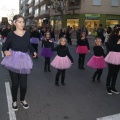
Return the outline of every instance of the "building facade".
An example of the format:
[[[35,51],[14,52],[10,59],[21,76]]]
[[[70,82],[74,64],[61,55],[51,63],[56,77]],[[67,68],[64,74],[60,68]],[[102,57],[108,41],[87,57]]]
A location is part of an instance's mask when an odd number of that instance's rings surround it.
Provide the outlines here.
[[[113,27],[116,24],[120,23],[120,0],[68,0],[68,2],[65,2],[61,3],[61,6],[56,6],[58,7],[58,11],[55,10],[57,10],[54,5],[59,5],[58,2],[54,3],[51,4],[51,9],[48,5],[50,2],[50,0],[20,0],[20,13],[24,16],[25,16],[27,23],[31,24],[32,22],[33,26],[35,23],[37,26],[41,26],[43,24],[50,24],[55,27],[56,30],[61,29],[59,28],[70,26],[76,29],[80,26],[86,25],[85,26],[88,28],[89,32],[93,32],[95,28],[97,28],[99,25],[101,23],[105,29],[108,25],[109,26]],[[62,0],[65,1],[67,0]]]

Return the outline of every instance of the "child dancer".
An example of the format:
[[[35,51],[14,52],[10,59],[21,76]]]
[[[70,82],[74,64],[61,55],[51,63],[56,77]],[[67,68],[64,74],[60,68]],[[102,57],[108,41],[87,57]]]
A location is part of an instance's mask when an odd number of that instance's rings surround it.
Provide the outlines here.
[[[77,46],[76,53],[80,54],[79,55],[78,64],[78,68],[81,69],[86,69],[84,67],[85,57],[86,53],[88,53],[90,49],[89,50],[89,46],[88,39],[86,37],[86,33],[84,32],[81,33],[81,38],[79,38],[77,42],[78,48]]]
[[[92,80],[94,83],[95,81],[95,79],[97,75],[97,79],[100,83],[100,78],[102,74],[103,70],[104,67],[105,69],[106,65],[104,58],[105,56],[103,49],[101,45],[102,45],[101,39],[100,38],[96,38],[95,43],[93,48],[94,54],[94,56],[88,61],[87,65],[95,69],[97,69],[93,75]]]
[[[107,93],[110,95],[114,94],[112,93],[117,94],[119,94],[119,91],[116,90],[116,83],[118,74],[120,70],[120,25],[116,25],[114,28],[114,29],[111,35],[110,36],[108,43],[109,43],[109,50],[110,50],[108,54],[105,59],[105,60],[108,64],[108,72],[106,82]]]
[[[45,39],[43,41],[43,47],[40,54],[41,54],[41,56],[45,57],[44,70],[44,72],[47,72],[47,66],[48,68],[48,72],[51,72],[50,67],[50,58],[53,54],[52,50],[51,49],[52,44],[51,46],[52,42],[50,35],[50,32],[46,32],[48,33],[45,33]]]
[[[51,49],[54,51],[57,51],[57,55],[51,63],[51,65],[55,68],[57,68],[57,72],[55,80],[55,85],[58,86],[59,86],[59,78],[61,74],[61,84],[64,85],[65,85],[65,81],[64,83],[65,77],[65,70],[71,67],[72,62],[73,64],[73,59],[69,52],[69,50],[67,46],[66,47],[67,42],[66,38],[62,37],[61,36],[59,43],[60,44],[56,47]]]
[[[12,87],[11,89],[13,101],[12,106],[13,110],[17,111],[18,110],[17,101],[17,95],[19,85],[20,87],[20,97],[21,105],[22,105],[24,109],[28,109],[29,107],[28,103],[26,102],[25,97],[27,90],[27,74],[29,74],[31,69],[32,69],[33,64],[31,59],[29,55],[28,54],[28,50],[32,51],[35,58],[37,55],[35,51],[32,47],[30,43],[30,35],[28,31],[26,31],[23,29],[25,24],[24,22],[24,18],[20,15],[15,15],[13,18],[13,23],[15,26],[15,30],[10,32],[7,37],[6,41],[3,46],[2,49],[6,57],[2,60],[1,64],[5,66],[9,71],[12,83]]]

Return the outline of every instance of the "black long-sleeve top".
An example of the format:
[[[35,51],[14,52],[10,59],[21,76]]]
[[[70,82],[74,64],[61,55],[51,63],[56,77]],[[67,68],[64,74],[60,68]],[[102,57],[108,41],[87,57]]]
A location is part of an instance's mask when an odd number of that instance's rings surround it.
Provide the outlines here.
[[[10,29],[5,29],[1,32],[2,36],[3,36],[7,37],[8,33],[12,30]]]
[[[12,31],[8,34],[6,41],[3,45],[2,47],[2,51],[5,51],[11,49],[15,51],[26,52],[24,53],[28,52],[29,49],[31,52],[35,52],[34,48],[31,46],[30,41],[30,34],[27,30],[25,33],[22,37],[20,36],[19,36]]]
[[[31,32],[31,35],[30,36],[35,38],[39,38],[40,40],[40,36],[39,32],[35,31]]]
[[[109,50],[112,51],[116,52],[120,52],[120,44],[118,44],[116,43],[120,40],[120,36],[111,36],[108,41],[109,46]]]
[[[52,51],[57,51],[57,55],[61,57],[63,57],[68,56],[72,63],[73,63],[73,59],[71,55],[67,46],[58,45],[58,46],[54,48],[55,47],[52,47]]]
[[[78,38],[77,45],[83,46],[87,46],[88,50],[90,50],[88,40],[87,38],[83,39],[80,38],[79,40]]]
[[[97,56],[104,56],[105,58],[105,54],[103,48],[100,46],[94,46],[93,49],[94,55]]]
[[[49,39],[45,40],[43,40],[43,47],[47,48],[51,48],[53,43],[49,42]]]

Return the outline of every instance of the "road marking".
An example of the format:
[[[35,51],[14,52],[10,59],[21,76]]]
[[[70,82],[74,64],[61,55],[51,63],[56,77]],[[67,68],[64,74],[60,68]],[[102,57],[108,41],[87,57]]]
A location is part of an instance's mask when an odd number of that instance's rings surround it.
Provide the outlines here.
[[[4,55],[3,51],[1,51],[2,59],[4,56]]]
[[[120,120],[120,114],[115,114],[117,115],[113,115],[100,118],[97,118],[97,120]]]
[[[16,117],[15,113],[12,108],[12,99],[10,87],[9,82],[5,82],[6,93],[7,97],[8,107],[9,112],[8,110],[9,115],[9,119],[12,120],[17,120]]]

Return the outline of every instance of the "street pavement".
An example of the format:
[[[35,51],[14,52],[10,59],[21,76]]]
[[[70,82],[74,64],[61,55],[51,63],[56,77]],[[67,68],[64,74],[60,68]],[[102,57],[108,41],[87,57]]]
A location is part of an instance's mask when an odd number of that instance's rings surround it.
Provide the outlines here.
[[[55,69],[51,67],[52,72],[50,73],[45,73],[43,69],[44,67],[44,58],[42,58],[39,54],[39,59],[33,59],[34,66],[32,71],[30,75],[28,77],[28,88],[27,92],[26,99],[29,104],[30,108],[28,110],[24,110],[20,104],[19,98],[19,94],[18,97],[18,105],[19,109],[16,113],[15,111],[16,116],[16,120],[97,120],[97,118],[99,118],[116,114],[120,114],[120,95],[113,95],[111,96],[107,95],[106,90],[105,84],[108,68],[104,69],[101,79],[101,83],[96,82],[94,83],[91,82],[91,78],[95,70],[86,66],[87,61],[90,59],[93,54],[92,47],[93,47],[94,39],[91,37],[89,37],[89,41],[91,50],[86,56],[85,65],[86,70],[80,70],[79,71],[77,62],[78,60],[78,54],[76,54],[76,44],[75,39],[72,46],[68,46],[71,53],[74,59],[74,63],[70,69],[66,70],[66,76],[65,80],[66,86],[61,85],[58,87],[54,85],[56,72],[56,69]],[[10,82],[11,85],[11,83],[10,78],[7,70],[1,66],[0,67],[0,120],[9,120],[8,107],[7,98],[6,93],[5,82]],[[120,91],[120,73],[117,80],[117,84],[116,88]],[[41,45],[39,45],[39,52],[41,48]],[[2,60],[1,56],[0,55],[0,60]],[[52,56],[51,60],[54,58]],[[53,54],[56,55],[56,53]],[[105,119],[100,119],[103,120]]]

